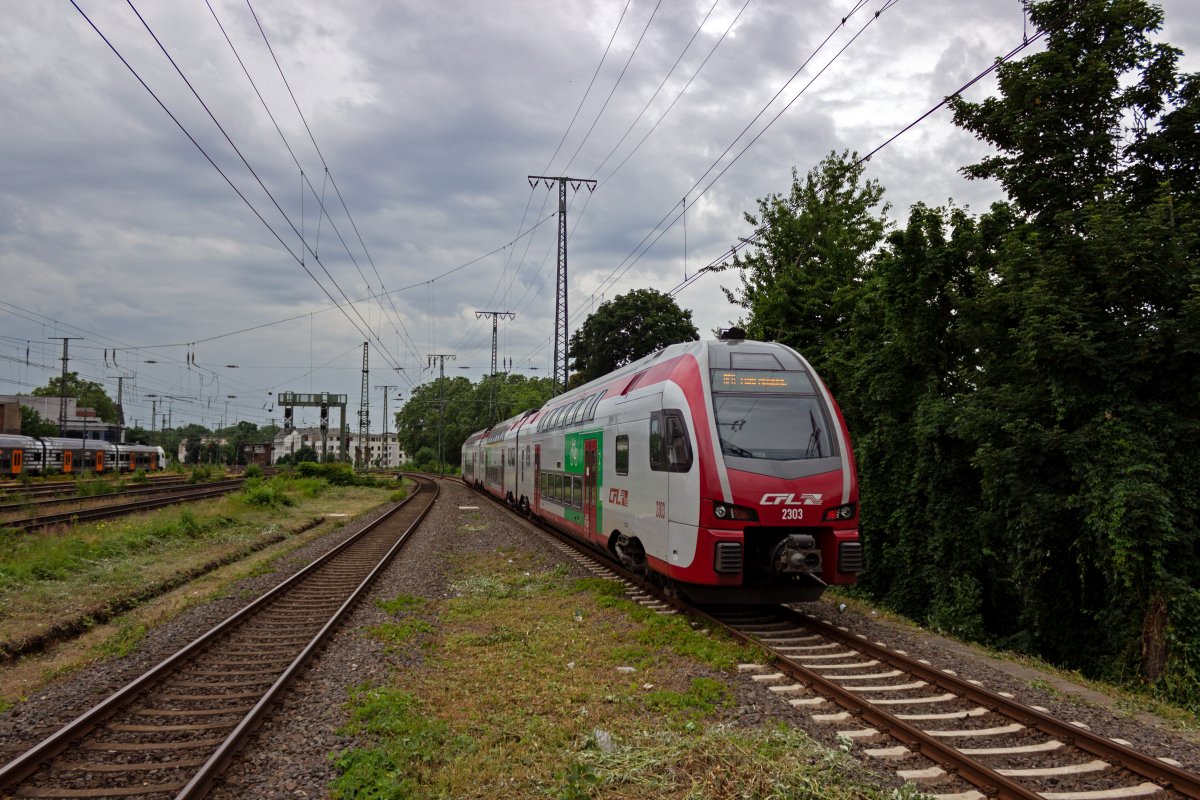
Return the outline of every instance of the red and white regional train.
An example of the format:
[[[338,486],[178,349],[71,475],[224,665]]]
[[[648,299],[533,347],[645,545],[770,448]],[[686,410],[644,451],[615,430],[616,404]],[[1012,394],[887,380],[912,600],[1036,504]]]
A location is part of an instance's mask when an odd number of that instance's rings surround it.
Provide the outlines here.
[[[746,341],[736,329],[715,340],[676,344],[469,437],[461,450],[463,480],[650,575],[673,585],[693,600],[704,603],[765,603],[811,601],[819,598],[827,584],[853,584],[863,561],[858,530],[858,485],[848,431],[834,399],[806,359],[782,344]]]

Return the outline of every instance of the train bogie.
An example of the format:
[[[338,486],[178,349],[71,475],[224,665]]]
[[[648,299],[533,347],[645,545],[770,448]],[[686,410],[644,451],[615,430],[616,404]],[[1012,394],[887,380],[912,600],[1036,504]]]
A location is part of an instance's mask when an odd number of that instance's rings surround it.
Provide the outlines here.
[[[783,345],[732,340],[678,344],[470,437],[463,447],[464,480],[613,555],[629,566],[673,585],[701,602],[785,602],[817,599],[827,585],[852,583],[862,563],[857,526],[857,482],[847,429],[834,400],[803,357]]]

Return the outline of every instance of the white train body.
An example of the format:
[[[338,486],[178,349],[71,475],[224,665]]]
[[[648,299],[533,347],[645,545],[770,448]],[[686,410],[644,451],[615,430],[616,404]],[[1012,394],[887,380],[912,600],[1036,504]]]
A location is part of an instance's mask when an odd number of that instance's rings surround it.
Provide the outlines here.
[[[734,339],[676,344],[470,437],[463,445],[463,479],[638,569],[670,581],[694,599],[706,602],[784,602],[817,599],[827,584],[853,583],[862,561],[857,526],[858,487],[848,432],[833,398],[806,360],[787,346]]]

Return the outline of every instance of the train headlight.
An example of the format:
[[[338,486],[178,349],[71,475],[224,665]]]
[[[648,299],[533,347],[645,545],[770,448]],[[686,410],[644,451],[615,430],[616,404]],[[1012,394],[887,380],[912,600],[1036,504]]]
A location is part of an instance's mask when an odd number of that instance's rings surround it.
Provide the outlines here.
[[[715,517],[720,520],[753,521],[757,521],[758,517],[754,509],[735,505],[718,502],[714,502],[713,512]]]
[[[825,511],[823,517],[824,521],[831,521],[848,520],[854,517],[856,509],[855,503],[850,503],[839,506],[830,508]]]

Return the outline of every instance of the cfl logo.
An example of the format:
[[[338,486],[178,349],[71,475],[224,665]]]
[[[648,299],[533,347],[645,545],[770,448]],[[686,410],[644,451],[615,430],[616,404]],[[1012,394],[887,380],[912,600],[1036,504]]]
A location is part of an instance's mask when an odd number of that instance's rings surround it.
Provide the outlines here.
[[[760,505],[768,506],[773,505],[793,506],[814,505],[820,505],[823,497],[821,494],[802,493],[797,496],[795,493],[769,493],[763,495],[760,501]]]

